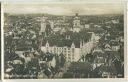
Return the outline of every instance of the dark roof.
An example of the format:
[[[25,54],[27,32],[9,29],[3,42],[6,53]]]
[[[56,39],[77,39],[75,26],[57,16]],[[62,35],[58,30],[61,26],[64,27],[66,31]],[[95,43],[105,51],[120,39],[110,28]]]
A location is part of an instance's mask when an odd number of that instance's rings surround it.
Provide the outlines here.
[[[108,56],[109,54],[109,58],[113,59],[114,58],[120,59],[119,52],[115,51],[106,51],[104,54],[104,56]]]
[[[116,73],[116,69],[114,65],[109,66],[103,65],[101,65],[99,69],[101,72],[107,72]]]
[[[115,39],[119,36],[112,35],[110,36],[106,36],[107,40],[117,40]]]
[[[118,46],[119,44],[119,42],[115,41],[110,41],[109,45],[110,43],[110,46]]]
[[[102,52],[98,52],[96,50],[93,54],[93,55],[102,57],[103,53]]]
[[[80,42],[83,41],[86,43],[87,42],[88,42],[91,37],[91,33],[83,33],[85,34],[75,33],[77,34],[72,33],[68,32],[70,33],[66,33],[62,35],[53,35],[44,39],[42,42],[42,46],[45,46],[48,41],[49,45],[50,46],[54,46],[61,47],[68,46],[66,47],[71,47],[72,43],[74,43],[76,48],[79,48],[80,46]],[[70,37],[68,40],[66,37],[66,36]]]
[[[92,67],[91,63],[86,61],[87,62],[72,62],[70,67],[71,69],[78,68],[80,70],[86,70],[91,71]]]

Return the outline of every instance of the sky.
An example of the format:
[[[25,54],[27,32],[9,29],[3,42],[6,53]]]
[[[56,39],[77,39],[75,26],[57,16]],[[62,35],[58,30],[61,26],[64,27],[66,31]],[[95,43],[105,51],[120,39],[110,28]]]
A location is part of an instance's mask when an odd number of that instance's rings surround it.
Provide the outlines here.
[[[124,8],[123,4],[119,3],[5,3],[4,6],[4,11],[5,13],[18,14],[29,14],[44,13],[56,15],[74,15],[75,13],[79,13],[81,15],[92,15],[107,14],[122,14],[124,9]]]

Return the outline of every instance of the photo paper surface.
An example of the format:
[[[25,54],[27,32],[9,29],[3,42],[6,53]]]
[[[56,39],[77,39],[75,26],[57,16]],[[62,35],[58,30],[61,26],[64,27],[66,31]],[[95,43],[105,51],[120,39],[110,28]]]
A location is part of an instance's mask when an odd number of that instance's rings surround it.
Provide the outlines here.
[[[77,3],[73,4],[73,3],[67,4],[69,3],[54,3],[50,4],[46,3],[40,3],[36,4],[32,3],[5,3],[4,6],[4,65],[4,79],[76,79],[80,78],[84,79],[91,78],[124,78],[124,8],[123,4],[119,3],[80,3],[82,4]]]

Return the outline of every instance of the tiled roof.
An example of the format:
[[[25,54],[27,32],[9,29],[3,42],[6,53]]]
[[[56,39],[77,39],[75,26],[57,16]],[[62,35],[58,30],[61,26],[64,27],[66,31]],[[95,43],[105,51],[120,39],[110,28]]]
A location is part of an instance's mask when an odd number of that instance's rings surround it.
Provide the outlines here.
[[[53,35],[53,36],[48,38],[44,38],[44,40],[42,42],[42,46],[45,46],[48,41],[49,45],[50,46],[54,46],[61,47],[68,46],[66,47],[71,47],[72,43],[74,43],[76,48],[79,48],[80,46],[80,42],[83,40],[85,43],[88,42],[91,37],[91,34],[89,33],[85,33],[85,35],[81,35],[81,36],[78,34],[74,34],[69,32],[69,33],[61,35]],[[66,39],[66,35],[67,36],[71,37],[68,39]]]

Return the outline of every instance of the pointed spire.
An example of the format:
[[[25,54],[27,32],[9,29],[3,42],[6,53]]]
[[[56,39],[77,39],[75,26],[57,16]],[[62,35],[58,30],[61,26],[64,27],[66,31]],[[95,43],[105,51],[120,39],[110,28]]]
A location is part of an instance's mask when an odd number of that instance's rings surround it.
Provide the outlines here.
[[[46,45],[46,47],[49,47],[49,44],[47,40]]]
[[[75,45],[73,41],[71,47],[74,48],[75,48]]]

